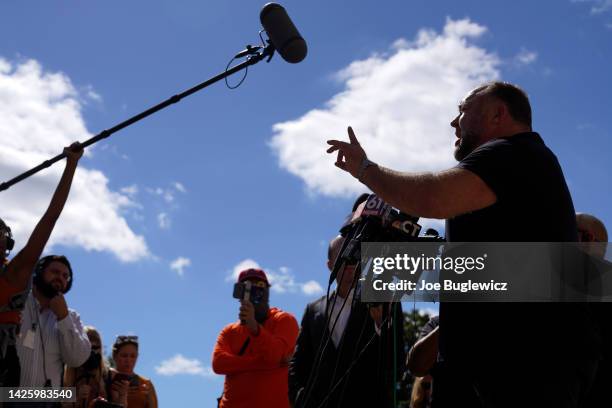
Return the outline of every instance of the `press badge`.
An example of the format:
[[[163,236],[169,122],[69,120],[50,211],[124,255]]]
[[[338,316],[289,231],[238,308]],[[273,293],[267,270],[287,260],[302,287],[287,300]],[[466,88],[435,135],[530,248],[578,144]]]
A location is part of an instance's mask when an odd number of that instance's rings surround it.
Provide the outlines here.
[[[29,329],[26,334],[23,342],[23,346],[30,349],[34,350],[34,345],[35,331],[31,329]]]

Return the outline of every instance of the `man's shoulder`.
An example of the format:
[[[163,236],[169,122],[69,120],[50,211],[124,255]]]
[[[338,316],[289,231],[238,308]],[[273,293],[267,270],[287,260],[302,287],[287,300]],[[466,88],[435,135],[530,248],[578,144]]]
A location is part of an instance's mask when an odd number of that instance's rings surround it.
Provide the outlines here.
[[[296,320],[295,316],[291,313],[286,311],[281,310],[281,309],[276,307],[272,307],[270,310],[270,317],[277,321],[290,319],[291,320]]]
[[[225,333],[232,332],[239,330],[242,326],[240,322],[238,321],[236,322],[232,322],[228,324],[221,329],[221,333]]]
[[[537,132],[527,132],[505,137],[498,137],[490,140],[477,147],[468,157],[473,154],[496,153],[501,154],[505,152],[507,153],[520,152],[529,150],[540,151],[545,151],[551,153],[544,143],[543,140]]]
[[[307,304],[307,310],[314,311],[325,307],[327,300],[327,299],[326,295],[324,295],[319,298]]]

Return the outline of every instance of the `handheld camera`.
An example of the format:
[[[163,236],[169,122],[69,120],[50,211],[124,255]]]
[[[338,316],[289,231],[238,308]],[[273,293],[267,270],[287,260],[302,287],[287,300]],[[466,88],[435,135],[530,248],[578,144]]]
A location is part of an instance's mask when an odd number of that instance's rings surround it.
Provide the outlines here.
[[[233,298],[241,300],[246,300],[256,304],[260,303],[264,300],[265,296],[266,288],[255,285],[250,281],[243,282],[239,282],[234,285],[233,294]]]

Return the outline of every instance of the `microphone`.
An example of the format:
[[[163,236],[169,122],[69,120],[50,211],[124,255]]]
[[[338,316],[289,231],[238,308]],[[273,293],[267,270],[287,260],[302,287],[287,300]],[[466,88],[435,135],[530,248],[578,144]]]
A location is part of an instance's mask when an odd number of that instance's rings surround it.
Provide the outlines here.
[[[260,21],[272,44],[284,60],[290,63],[296,63],[300,62],[306,57],[307,51],[307,45],[288,15],[284,7],[276,3],[267,3],[260,12]]]

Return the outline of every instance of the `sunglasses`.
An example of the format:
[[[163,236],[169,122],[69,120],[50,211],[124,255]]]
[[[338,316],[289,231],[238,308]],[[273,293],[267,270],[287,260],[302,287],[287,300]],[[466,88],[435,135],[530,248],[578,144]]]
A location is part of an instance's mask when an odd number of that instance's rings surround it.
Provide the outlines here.
[[[115,344],[129,343],[133,343],[138,344],[138,336],[132,335],[118,335],[116,339]]]

